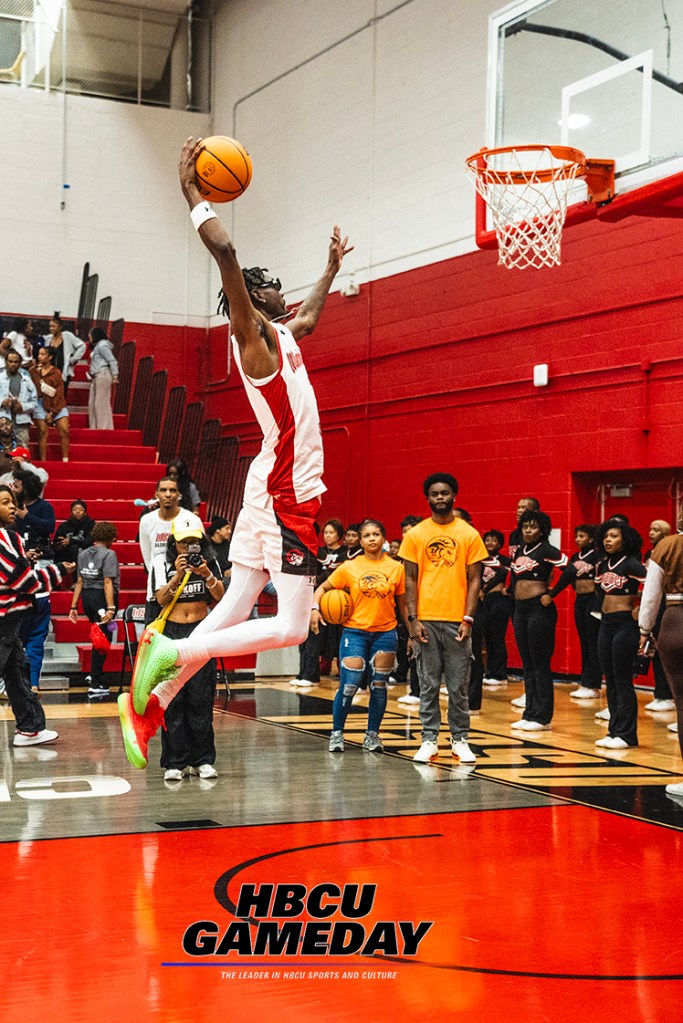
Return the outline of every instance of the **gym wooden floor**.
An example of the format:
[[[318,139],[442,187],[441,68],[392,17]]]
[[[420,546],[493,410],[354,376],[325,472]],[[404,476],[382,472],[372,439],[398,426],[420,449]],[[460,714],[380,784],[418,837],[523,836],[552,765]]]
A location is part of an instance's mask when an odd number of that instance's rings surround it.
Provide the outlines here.
[[[665,728],[674,715],[655,715],[639,710],[640,748],[600,754],[592,744],[605,730],[593,717],[599,706],[576,706],[566,685],[557,685],[554,729],[529,739],[510,734],[509,723],[518,717],[508,700],[522,691],[520,683],[485,692],[483,712],[472,720],[471,744],[478,754],[477,765],[462,767],[447,752],[445,728],[442,757],[436,765],[415,765],[410,758],[420,742],[418,716],[395,702],[404,689],[392,689],[382,731],[386,754],[362,753],[366,696],[354,707],[345,755],[327,753],[333,679],[302,695],[285,682],[243,683],[216,697],[217,781],[188,778],[170,788],[158,767],[158,739],[146,773],[130,769],[122,751],[114,696],[89,704],[83,692],[44,695],[48,720],[61,734],[54,747],[12,748],[13,721],[5,702],[0,705],[0,747],[2,757],[0,866],[4,891],[0,1008],[6,1020],[105,1023],[122,1020],[207,1023],[222,1017],[292,1021],[379,1021],[451,1019],[481,1022],[530,1019],[535,1023],[592,1020],[602,1009],[628,1021],[680,1020],[683,964],[679,869],[682,848],[683,802],[665,795],[664,785],[683,776],[676,736]],[[399,921],[433,922],[414,957],[385,943],[374,955],[265,955],[242,953],[191,955],[183,949],[183,933],[196,921],[211,921],[221,939],[230,925],[241,885],[376,885],[374,905],[362,922],[368,936],[382,921],[391,933]],[[338,911],[325,923],[343,921]]]

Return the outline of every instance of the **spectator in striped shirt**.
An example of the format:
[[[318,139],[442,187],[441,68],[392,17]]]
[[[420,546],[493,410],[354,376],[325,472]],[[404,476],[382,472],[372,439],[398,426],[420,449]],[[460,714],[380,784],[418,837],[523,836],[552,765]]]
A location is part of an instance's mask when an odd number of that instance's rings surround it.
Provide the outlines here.
[[[73,568],[73,564],[50,564],[44,568],[33,568],[25,554],[21,539],[13,529],[17,508],[13,491],[8,487],[0,484],[0,675],[4,680],[7,694],[16,722],[16,731],[13,743],[16,747],[30,746],[54,741],[58,736],[58,732],[46,728],[45,714],[36,693],[32,692],[28,664],[18,632],[22,616],[32,609],[32,594],[55,588]]]

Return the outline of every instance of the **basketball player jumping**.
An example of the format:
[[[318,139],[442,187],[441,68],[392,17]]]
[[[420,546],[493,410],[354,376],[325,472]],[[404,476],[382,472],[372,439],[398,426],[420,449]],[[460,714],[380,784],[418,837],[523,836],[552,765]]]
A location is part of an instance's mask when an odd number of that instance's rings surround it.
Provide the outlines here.
[[[213,657],[224,657],[295,645],[306,640],[314,589],[318,543],[314,523],[324,488],[322,442],[316,399],[296,342],[314,330],[335,277],[351,247],[336,225],[332,232],[326,269],[287,327],[277,322],[288,314],[279,279],[272,281],[260,267],[241,271],[232,242],[208,203],[202,200],[195,182],[195,162],[202,140],[187,139],[179,163],[180,182],[194,226],[220,269],[224,311],[229,315],[235,359],[264,438],[261,449],[248,471],[243,504],[231,542],[232,577],[225,596],[188,639],[175,642],[148,628],[141,639],[129,692],[119,696],[118,704],[127,756],[134,767],[146,768],[148,743],[163,720],[164,710],[201,663]],[[254,603],[270,577],[278,595],[278,614],[272,618],[247,620]]]

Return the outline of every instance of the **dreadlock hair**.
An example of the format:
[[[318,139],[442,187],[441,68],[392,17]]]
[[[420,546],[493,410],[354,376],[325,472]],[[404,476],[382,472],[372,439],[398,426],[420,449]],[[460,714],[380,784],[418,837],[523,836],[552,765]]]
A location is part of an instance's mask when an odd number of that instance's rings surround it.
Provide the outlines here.
[[[268,268],[253,267],[251,268],[242,268],[242,274],[245,285],[252,301],[254,291],[269,286],[275,282],[269,276]],[[230,313],[228,300],[222,288],[218,291],[218,302],[217,313],[224,315],[229,319]]]
[[[518,527],[520,530],[525,523],[534,523],[538,525],[542,540],[548,540],[552,529],[551,519],[548,515],[538,510],[526,509],[522,514],[519,520]]]
[[[603,546],[603,542],[607,532],[611,529],[618,529],[622,536],[622,553],[628,555],[633,555],[640,558],[643,542],[641,535],[632,527],[624,522],[622,516],[617,516],[609,519],[598,526],[595,532],[594,541],[595,545],[602,553],[606,553]]]

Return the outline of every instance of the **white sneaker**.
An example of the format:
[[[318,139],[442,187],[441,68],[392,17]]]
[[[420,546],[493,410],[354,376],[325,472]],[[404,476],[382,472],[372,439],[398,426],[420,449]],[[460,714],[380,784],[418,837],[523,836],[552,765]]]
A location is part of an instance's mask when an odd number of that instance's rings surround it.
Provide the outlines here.
[[[527,723],[525,719],[520,719],[509,724],[512,729],[517,729],[526,730],[526,725]]]
[[[515,698],[510,701],[511,705],[515,706],[515,707],[524,709],[526,706],[526,697],[523,693],[520,697]]]
[[[482,681],[483,685],[490,686],[500,686],[507,685],[507,679],[486,678],[485,676]]]
[[[87,691],[87,695],[92,696],[109,695],[109,687],[102,684],[91,683]]]
[[[665,790],[667,794],[672,795],[683,797],[683,783],[675,783],[666,786]]]
[[[610,721],[610,713],[609,708],[605,707],[604,709],[595,713],[595,718],[601,721]]]
[[[463,764],[476,762],[476,756],[469,746],[467,740],[456,740],[451,737],[451,743],[452,755],[459,760]]]
[[[447,686],[444,685],[440,687],[440,693],[443,697],[448,695],[448,691]]]
[[[569,694],[572,698],[581,700],[599,698],[600,696],[600,690],[595,689],[588,687],[581,686]]]
[[[218,778],[218,772],[213,765],[206,763],[200,765],[197,772],[200,778],[205,780]]]
[[[433,741],[424,741],[419,749],[414,755],[413,760],[419,763],[427,763],[438,758],[439,754],[438,744]]]
[[[667,728],[668,730],[675,733],[678,733],[678,724],[677,722],[673,722],[669,724],[668,723]]]
[[[164,781],[182,781],[183,777],[183,771],[180,769],[175,769],[171,768],[166,770],[164,774]]]
[[[53,730],[44,729],[31,733],[17,731],[14,736],[13,745],[16,747],[22,747],[42,744],[54,741],[58,738],[58,732]]]
[[[663,699],[655,699],[646,705],[644,709],[655,712],[666,712],[675,710],[675,703],[673,700]]]
[[[551,723],[541,723],[536,721],[530,720],[525,721],[525,726],[524,730],[534,732],[549,730],[551,729]]]
[[[596,740],[595,745],[600,747],[617,750],[631,748],[627,742],[619,737],[606,736],[602,739]]]
[[[397,703],[405,705],[414,706],[418,706],[420,703],[420,697],[412,694],[407,694],[402,697],[398,698]]]
[[[302,679],[296,679],[290,680],[290,685],[301,688],[309,688],[313,687],[316,683],[308,680]]]
[[[330,736],[328,747],[328,751],[331,753],[339,752],[344,753],[344,740],[342,731],[333,731]]]

